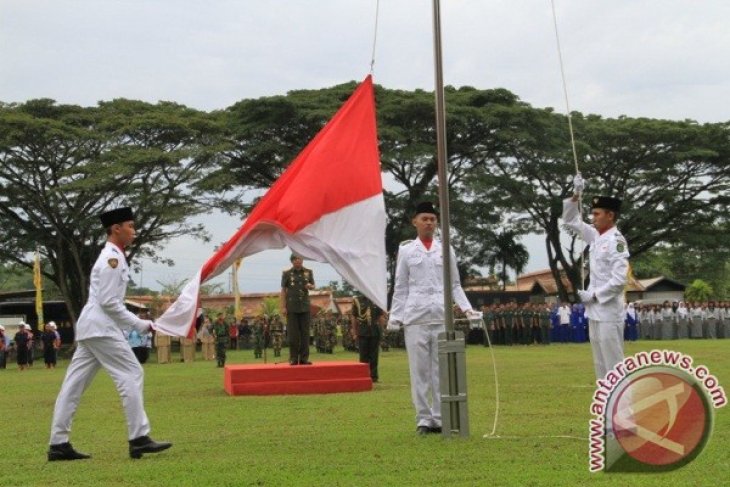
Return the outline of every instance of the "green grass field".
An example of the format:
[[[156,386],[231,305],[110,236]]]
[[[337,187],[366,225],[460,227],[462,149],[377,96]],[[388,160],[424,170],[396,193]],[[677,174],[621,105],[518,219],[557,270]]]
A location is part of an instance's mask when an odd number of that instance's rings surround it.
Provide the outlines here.
[[[72,442],[79,450],[93,454],[91,461],[47,463],[46,452],[52,409],[67,364],[64,360],[55,371],[44,370],[41,362],[22,374],[13,367],[0,371],[0,410],[2,414],[2,454],[0,458],[0,486],[128,485],[161,486],[411,486],[451,485],[458,486],[597,486],[701,486],[730,484],[730,408],[717,410],[714,432],[703,454],[683,469],[661,474],[589,474],[587,440],[536,437],[560,435],[587,437],[593,373],[589,344],[496,348],[501,396],[498,435],[522,438],[483,439],[482,435],[491,431],[495,406],[494,386],[489,349],[469,345],[467,355],[470,437],[446,439],[438,435],[416,437],[405,350],[381,353],[380,380],[372,392],[308,396],[230,397],[223,391],[222,371],[212,362],[157,364],[146,364],[145,400],[154,438],[174,442],[172,450],[133,461],[127,455],[126,427],[120,401],[109,377],[102,371],[84,396],[74,422]],[[662,346],[692,355],[696,364],[705,364],[730,392],[730,341],[685,341],[629,343],[626,354]],[[357,360],[354,353],[339,351],[333,355],[313,354],[312,360]],[[254,362],[252,351],[229,352],[228,363]]]

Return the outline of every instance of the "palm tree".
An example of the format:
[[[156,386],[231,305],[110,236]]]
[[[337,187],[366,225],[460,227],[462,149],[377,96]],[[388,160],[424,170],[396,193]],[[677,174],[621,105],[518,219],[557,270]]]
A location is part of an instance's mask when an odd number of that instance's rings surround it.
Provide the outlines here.
[[[496,235],[494,242],[494,249],[489,255],[487,259],[487,264],[493,272],[499,266],[499,272],[497,274],[502,282],[502,290],[506,289],[508,278],[508,269],[512,269],[518,274],[522,272],[528,263],[529,258],[529,254],[525,246],[516,240],[518,236],[514,231],[506,231]]]

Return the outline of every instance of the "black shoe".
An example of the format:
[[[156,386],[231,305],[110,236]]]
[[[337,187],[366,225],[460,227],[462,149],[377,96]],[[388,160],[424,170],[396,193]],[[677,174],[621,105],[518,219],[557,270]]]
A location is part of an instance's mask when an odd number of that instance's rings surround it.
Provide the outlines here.
[[[62,461],[73,460],[90,459],[90,455],[81,453],[75,450],[69,442],[60,444],[50,445],[48,452],[48,461]]]
[[[296,360],[290,360],[289,363],[291,366],[294,366],[298,365],[298,361]]]
[[[157,453],[169,448],[173,445],[168,442],[156,442],[148,436],[142,436],[129,441],[129,453],[131,458],[136,459],[141,458],[143,453]]]
[[[417,435],[419,436],[423,436],[427,435],[430,431],[430,428],[426,426],[418,426],[416,430]]]
[[[429,433],[438,433],[438,434],[442,433],[442,427],[440,426],[436,426],[438,427],[429,427],[428,430]]]
[[[303,360],[305,361],[300,361],[299,364],[302,365],[312,365],[312,362],[311,362],[307,360]]]

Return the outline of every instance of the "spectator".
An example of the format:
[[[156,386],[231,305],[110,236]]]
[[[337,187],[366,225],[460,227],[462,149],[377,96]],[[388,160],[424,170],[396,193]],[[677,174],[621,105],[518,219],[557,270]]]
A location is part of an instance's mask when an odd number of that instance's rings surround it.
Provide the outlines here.
[[[238,335],[238,327],[235,322],[230,324],[228,329],[229,337],[229,349],[233,350],[237,349]]]
[[[0,369],[6,369],[6,353],[8,346],[7,338],[5,332],[5,328],[0,325]]]
[[[569,328],[570,324],[571,309],[567,303],[563,303],[558,310],[558,314],[560,326],[560,343],[567,343],[569,340],[570,332]]]
[[[215,339],[211,333],[212,327],[210,318],[206,316],[203,321],[203,323],[198,332],[198,338],[201,343],[202,354],[205,361],[212,361],[215,357],[214,345]]]
[[[28,361],[30,347],[32,347],[32,336],[29,331],[30,326],[21,321],[17,332],[14,337],[14,345],[16,349],[16,361],[20,371],[26,370],[29,366]]]
[[[689,312],[686,306],[684,301],[679,301],[676,314],[677,330],[677,338],[681,339],[685,339],[689,337]]]
[[[60,345],[60,342],[58,334],[54,328],[56,324],[52,321],[45,325],[41,338],[43,349],[44,361],[46,369],[51,369],[55,368],[57,361],[57,351]]]
[[[704,312],[699,304],[695,302],[692,302],[691,307],[689,311],[690,329],[690,338],[694,339],[698,339],[703,337],[703,332]]]

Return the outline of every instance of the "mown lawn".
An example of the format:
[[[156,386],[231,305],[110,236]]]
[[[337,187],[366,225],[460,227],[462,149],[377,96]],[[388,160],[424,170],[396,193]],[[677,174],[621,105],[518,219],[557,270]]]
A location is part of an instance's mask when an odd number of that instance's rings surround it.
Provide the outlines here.
[[[173,449],[135,461],[127,456],[126,427],[119,399],[107,374],[100,373],[82,400],[74,424],[72,442],[79,450],[93,454],[91,461],[47,463],[46,452],[52,409],[67,363],[62,361],[56,371],[46,371],[39,363],[23,374],[11,367],[0,372],[0,410],[2,414],[1,486],[125,485],[130,486],[410,486],[452,485],[457,486],[581,486],[697,486],[730,485],[730,408],[717,410],[714,433],[706,449],[693,463],[677,471],[660,474],[589,474],[587,440],[539,437],[564,435],[587,438],[593,375],[589,345],[562,345],[496,348],[501,397],[497,435],[511,437],[486,439],[481,436],[491,431],[495,408],[494,386],[489,349],[470,345],[467,350],[470,438],[445,439],[438,435],[416,437],[405,350],[393,350],[381,354],[380,381],[371,392],[333,395],[263,397],[229,397],[222,388],[222,371],[212,362],[157,364],[146,364],[145,399],[155,438],[174,442]],[[692,355],[696,364],[705,364],[730,392],[730,340],[685,341],[641,342],[627,345],[627,354],[662,346]],[[312,360],[356,360],[356,354],[340,350],[332,356],[313,353]],[[229,352],[228,363],[254,362],[252,351]]]

